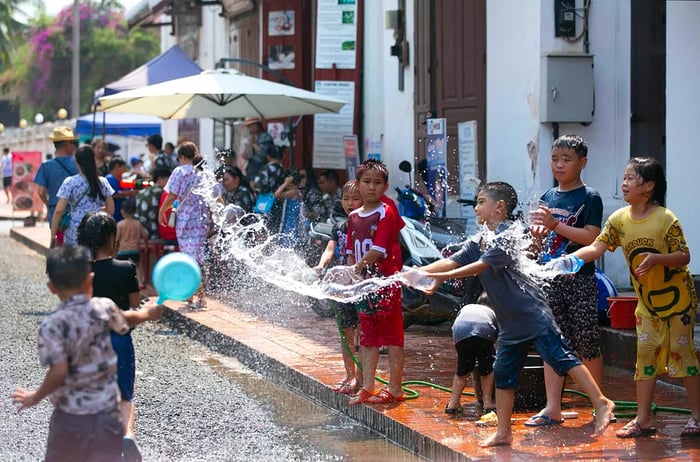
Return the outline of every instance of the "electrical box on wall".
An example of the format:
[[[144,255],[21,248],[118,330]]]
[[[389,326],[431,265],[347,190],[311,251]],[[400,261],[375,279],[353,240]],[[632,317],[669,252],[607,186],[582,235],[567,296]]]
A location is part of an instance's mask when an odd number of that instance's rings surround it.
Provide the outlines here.
[[[576,17],[575,0],[554,0],[555,36],[558,37],[567,37],[571,38],[576,36]]]
[[[589,123],[593,121],[594,105],[593,54],[550,53],[541,57],[540,122],[573,123]]]

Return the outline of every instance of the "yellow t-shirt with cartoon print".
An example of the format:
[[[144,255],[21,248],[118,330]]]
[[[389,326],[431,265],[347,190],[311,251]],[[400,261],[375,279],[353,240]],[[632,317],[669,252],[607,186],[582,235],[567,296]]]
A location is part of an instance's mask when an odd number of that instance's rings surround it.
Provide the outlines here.
[[[633,272],[643,259],[642,254],[647,252],[664,254],[679,251],[689,252],[680,223],[673,213],[665,207],[659,207],[648,216],[640,220],[632,219],[629,206],[620,209],[611,214],[597,240],[605,243],[610,251],[614,251],[617,247],[621,247],[631,273],[633,285],[639,299],[635,314],[648,317],[658,317],[664,319],[684,313],[697,307],[698,301],[691,274],[687,266],[672,268],[656,265],[647,275],[636,277]]]

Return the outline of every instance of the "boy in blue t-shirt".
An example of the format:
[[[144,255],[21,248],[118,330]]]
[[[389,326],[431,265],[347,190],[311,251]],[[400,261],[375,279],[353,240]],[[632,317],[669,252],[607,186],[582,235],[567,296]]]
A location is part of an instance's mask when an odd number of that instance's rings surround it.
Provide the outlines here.
[[[513,254],[520,236],[514,236],[509,219],[517,204],[517,194],[510,184],[495,181],[482,186],[478,194],[475,209],[478,222],[487,228],[467,241],[462,249],[447,259],[443,259],[421,268],[435,279],[432,287],[425,292],[431,295],[444,280],[478,275],[487,293],[499,323],[498,345],[494,369],[498,423],[497,431],[479,444],[483,447],[511,444],[512,440],[511,419],[514,402],[514,394],[520,369],[531,345],[559,375],[569,374],[589,396],[595,408],[595,428],[593,436],[600,436],[610,422],[610,418],[615,404],[604,396],[589,372],[564,340],[556,324],[543,292],[534,280],[521,271]]]
[[[542,241],[543,250],[540,260],[544,262],[571,253],[593,242],[601,231],[603,204],[598,192],[584,184],[581,175],[587,164],[588,146],[580,136],[569,134],[554,140],[551,157],[551,170],[559,185],[545,192],[541,197],[542,205],[530,214],[531,233],[534,238]],[[558,326],[569,344],[582,360],[600,387],[603,374],[603,361],[600,347],[598,323],[598,289],[595,273],[595,263],[586,263],[576,274],[557,276],[546,288],[548,300]],[[561,407],[561,396],[564,378],[557,375],[549,366],[545,365],[545,379],[548,400],[545,408],[525,422],[526,426],[534,427],[560,424],[562,420]]]

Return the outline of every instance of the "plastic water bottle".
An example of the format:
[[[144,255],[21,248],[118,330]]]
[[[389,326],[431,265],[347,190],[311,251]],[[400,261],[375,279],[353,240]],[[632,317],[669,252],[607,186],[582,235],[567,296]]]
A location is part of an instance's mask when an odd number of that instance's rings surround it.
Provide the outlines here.
[[[425,272],[417,269],[404,266],[401,272],[401,278],[405,284],[416,289],[424,291],[430,289],[435,283],[435,278],[431,277]]]
[[[557,273],[558,274],[572,274],[578,272],[583,266],[585,262],[579,257],[572,255],[568,255],[553,259],[544,265],[545,270]]]

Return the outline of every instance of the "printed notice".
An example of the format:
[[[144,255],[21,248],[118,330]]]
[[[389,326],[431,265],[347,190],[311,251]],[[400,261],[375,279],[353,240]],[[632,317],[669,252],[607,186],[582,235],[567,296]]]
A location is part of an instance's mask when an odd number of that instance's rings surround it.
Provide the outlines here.
[[[317,0],[317,32],[315,68],[320,69],[331,69],[335,63],[336,69],[355,69],[356,63],[357,19],[357,6],[355,0]]]
[[[314,119],[313,158],[313,168],[346,169],[346,164],[343,147],[343,136],[353,134],[354,97],[355,91],[355,83],[351,81],[316,81],[314,92],[347,102],[338,114],[315,114]]]

